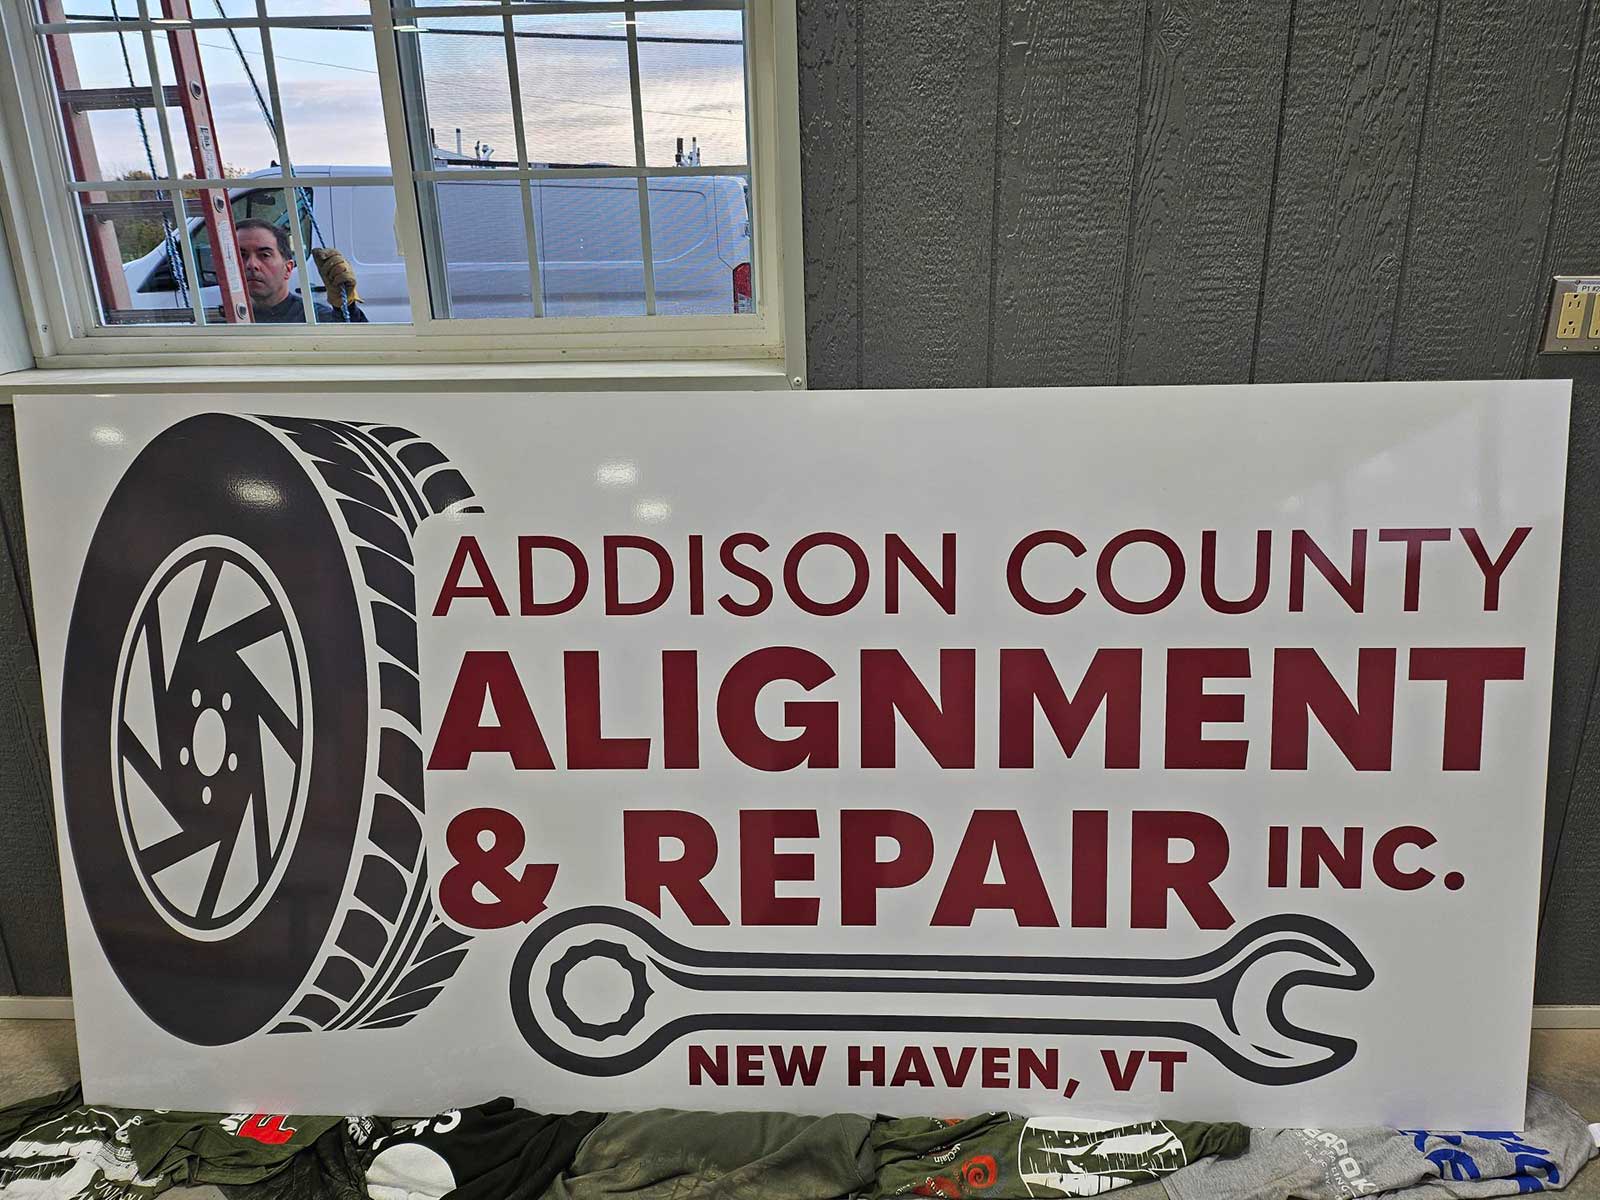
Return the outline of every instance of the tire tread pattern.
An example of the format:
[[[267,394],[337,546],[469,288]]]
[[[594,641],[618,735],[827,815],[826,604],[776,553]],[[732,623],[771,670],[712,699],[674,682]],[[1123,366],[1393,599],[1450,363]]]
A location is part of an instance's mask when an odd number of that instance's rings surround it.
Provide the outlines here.
[[[307,418],[263,417],[302,457],[330,494],[330,508],[347,532],[372,619],[380,711],[376,769],[369,771],[369,787],[375,787],[356,880],[326,951],[288,1013],[269,1032],[288,1033],[337,1028],[395,1028],[410,1021],[437,996],[463,962],[471,938],[445,925],[432,906],[422,815],[423,801],[415,587],[411,531],[419,522],[475,499],[469,484],[438,447],[401,427]]]

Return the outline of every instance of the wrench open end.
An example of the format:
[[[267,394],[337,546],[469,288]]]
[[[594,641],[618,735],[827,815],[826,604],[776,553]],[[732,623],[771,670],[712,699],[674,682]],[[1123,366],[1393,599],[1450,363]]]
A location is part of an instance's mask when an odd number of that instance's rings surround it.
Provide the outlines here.
[[[1236,1073],[1251,1079],[1266,1071],[1260,1082],[1298,1082],[1335,1071],[1353,1059],[1358,1046],[1351,1038],[1307,1028],[1290,1019],[1285,1010],[1289,997],[1300,989],[1363,990],[1375,980],[1372,966],[1348,936],[1323,920],[1303,915],[1289,914],[1261,919],[1240,931],[1217,952],[1221,968],[1215,977],[1216,999],[1224,1028],[1217,1032],[1223,1047],[1206,1047]]]

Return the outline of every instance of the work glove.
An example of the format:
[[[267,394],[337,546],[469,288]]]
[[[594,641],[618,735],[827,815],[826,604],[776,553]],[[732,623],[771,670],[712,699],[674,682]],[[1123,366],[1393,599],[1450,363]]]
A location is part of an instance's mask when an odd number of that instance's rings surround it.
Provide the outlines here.
[[[311,254],[326,288],[329,302],[342,309],[346,304],[360,301],[357,286],[356,274],[346,258],[336,249],[323,247],[312,249]]]

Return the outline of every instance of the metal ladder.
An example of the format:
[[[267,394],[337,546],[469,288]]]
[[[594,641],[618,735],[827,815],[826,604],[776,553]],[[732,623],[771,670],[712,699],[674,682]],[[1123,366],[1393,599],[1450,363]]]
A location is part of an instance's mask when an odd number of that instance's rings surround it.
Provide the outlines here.
[[[190,319],[190,308],[135,309],[132,305],[114,220],[173,217],[170,199],[112,200],[106,191],[79,192],[92,270],[107,324],[164,323]],[[187,23],[191,17],[188,0],[161,0],[163,18],[185,24],[167,31],[177,85],[162,85],[162,103],[182,110],[197,178],[221,179],[223,168],[196,35]],[[84,88],[81,84],[68,36],[52,35],[46,38],[60,102],[66,147],[76,178],[87,180],[102,179],[88,112],[154,107],[151,87]],[[212,264],[221,296],[221,306],[206,311],[207,322],[248,323],[252,320],[227,188],[209,188],[183,198],[184,218],[203,217],[210,242]],[[63,0],[38,0],[40,15],[45,23],[64,22]],[[202,279],[190,279],[190,288],[202,288]]]

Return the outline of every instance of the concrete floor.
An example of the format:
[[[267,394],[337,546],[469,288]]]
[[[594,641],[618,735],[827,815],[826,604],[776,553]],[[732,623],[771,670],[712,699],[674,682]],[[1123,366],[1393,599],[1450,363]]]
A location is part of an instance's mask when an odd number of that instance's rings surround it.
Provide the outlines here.
[[[79,1077],[74,1024],[69,1021],[41,1020],[0,1020],[0,1107],[62,1088]],[[1537,1030],[1532,1033],[1531,1078],[1535,1083],[1562,1097],[1589,1121],[1600,1122],[1600,1030]],[[1565,1193],[1577,1200],[1600,1200],[1600,1159],[1576,1177]],[[1118,1191],[1123,1200],[1165,1200],[1165,1193],[1158,1183]],[[213,1187],[190,1189],[176,1189],[166,1194],[176,1200],[223,1200]]]

